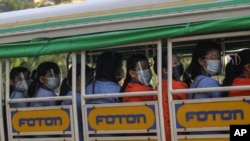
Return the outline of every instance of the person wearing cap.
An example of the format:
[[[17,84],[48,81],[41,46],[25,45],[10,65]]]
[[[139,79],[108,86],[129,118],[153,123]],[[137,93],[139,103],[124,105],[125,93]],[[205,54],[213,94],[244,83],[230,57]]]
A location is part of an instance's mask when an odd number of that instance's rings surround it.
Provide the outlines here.
[[[237,86],[250,85],[250,50],[248,49],[246,49],[242,51],[235,55],[232,55],[231,58],[230,62],[226,65],[225,72],[225,78],[223,81],[223,86]],[[250,94],[250,90],[239,90],[235,91],[225,92],[224,95],[225,96],[233,97],[238,96],[249,96]]]

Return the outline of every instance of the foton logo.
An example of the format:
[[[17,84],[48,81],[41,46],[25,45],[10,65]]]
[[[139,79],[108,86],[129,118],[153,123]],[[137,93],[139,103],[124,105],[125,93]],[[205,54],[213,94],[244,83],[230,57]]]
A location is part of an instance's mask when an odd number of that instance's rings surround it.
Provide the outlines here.
[[[88,121],[90,128],[90,130],[123,130],[142,129],[156,129],[155,116],[154,108],[155,110],[155,105],[141,105],[139,106],[129,106],[109,107],[102,107],[88,108]]]
[[[22,111],[18,111],[12,112],[12,120],[13,132],[35,132],[44,131],[48,132],[53,131],[66,131],[70,130],[70,120],[69,109],[49,109],[47,110],[36,110]]]
[[[227,127],[231,124],[249,124],[250,122],[250,105],[248,102],[244,101],[230,101],[226,102],[218,102],[196,103],[187,103],[182,105],[180,104],[176,104],[177,112],[176,110],[177,122],[177,128],[184,128],[182,127],[189,128],[210,127]]]

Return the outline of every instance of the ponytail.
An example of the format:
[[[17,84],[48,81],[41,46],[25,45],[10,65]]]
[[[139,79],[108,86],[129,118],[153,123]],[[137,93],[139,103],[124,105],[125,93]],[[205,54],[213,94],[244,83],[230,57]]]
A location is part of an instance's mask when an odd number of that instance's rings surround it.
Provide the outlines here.
[[[29,98],[31,98],[35,96],[35,94],[39,88],[40,87],[40,83],[36,80],[33,80],[30,85],[28,89],[28,90],[27,94]]]
[[[131,80],[131,77],[129,73],[126,74],[126,79],[125,79],[122,87],[121,88],[120,92],[125,92],[125,90],[128,84]]]
[[[68,79],[67,78],[63,79],[63,80],[61,84],[59,96],[66,96],[67,94],[71,89],[71,88],[68,84]],[[61,105],[62,100],[61,102],[61,100],[56,102],[57,104],[55,105]]]

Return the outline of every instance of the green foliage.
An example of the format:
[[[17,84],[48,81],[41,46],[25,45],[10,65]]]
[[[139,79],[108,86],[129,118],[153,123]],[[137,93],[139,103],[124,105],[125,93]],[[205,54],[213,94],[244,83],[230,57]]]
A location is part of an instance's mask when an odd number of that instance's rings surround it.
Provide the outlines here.
[[[54,2],[50,2],[46,0],[41,0],[37,3],[33,3],[35,2],[32,0],[0,0],[0,5],[2,5],[6,6],[12,10],[12,11],[17,10],[33,8],[38,7],[43,7],[47,6],[56,5],[63,3],[69,3],[73,1],[71,0],[54,0]],[[1,10],[0,8],[0,12],[4,12],[6,11],[1,11]]]
[[[57,63],[61,70],[63,76],[66,76],[66,54],[56,54],[54,55],[47,55],[36,57],[28,57],[16,58],[12,58],[11,61],[11,66],[9,67],[16,67],[20,66],[28,68],[31,71],[37,68],[38,65],[43,62],[47,61],[51,61]]]
[[[31,71],[35,69],[39,64],[46,61],[50,61],[54,62],[58,64],[62,72],[63,76],[67,75],[66,74],[66,54],[57,54],[55,55],[47,55],[36,57],[29,57],[13,58],[9,61],[11,61],[11,65],[10,68],[20,66],[28,68]],[[0,0],[0,5],[6,6],[12,10],[18,10],[32,8],[39,7],[43,7],[52,5],[52,3],[49,3],[45,0],[40,0],[40,2],[38,3],[34,3],[33,1],[29,0]],[[67,3],[69,3],[73,0],[54,0],[54,4]],[[5,11],[1,11],[0,9],[0,12],[4,12]],[[4,70],[6,69],[4,68],[3,68]]]
[[[22,0],[1,0],[0,3],[1,4],[8,6],[10,9],[14,10],[18,10],[32,8],[34,7],[34,3],[33,2],[29,2]]]

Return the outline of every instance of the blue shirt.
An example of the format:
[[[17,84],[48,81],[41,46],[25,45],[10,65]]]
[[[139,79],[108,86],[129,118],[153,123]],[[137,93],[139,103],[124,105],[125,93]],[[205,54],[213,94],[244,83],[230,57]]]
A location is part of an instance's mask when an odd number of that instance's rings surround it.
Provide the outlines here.
[[[198,75],[195,79],[193,83],[190,86],[190,88],[203,88],[216,87],[220,87],[220,86],[219,82],[215,80],[210,77],[203,75]],[[193,94],[193,93],[188,94],[188,99],[197,99],[208,98],[212,98],[221,97],[221,92],[204,92],[202,93],[197,93]]]
[[[37,92],[35,96],[35,98],[49,97],[53,97],[58,96],[52,91],[50,91],[46,89],[40,87]],[[30,103],[30,107],[35,107],[50,106],[56,106],[56,101],[42,101],[38,102],[34,102]]]
[[[11,94],[10,99],[19,99],[26,98],[25,94],[23,92],[17,91],[13,91]],[[28,107],[28,102],[21,102],[19,103],[11,103],[10,106],[12,108],[17,108]]]
[[[90,95],[94,93],[95,94],[103,94],[118,93],[120,92],[121,86],[118,84],[114,82],[110,81],[95,81],[94,83],[93,82],[86,87],[86,95]],[[86,100],[86,103],[89,104],[94,104],[109,103],[113,103],[118,102],[118,98],[101,98],[97,99],[90,99]],[[94,85],[95,86],[93,91],[93,87],[93,84],[94,84]]]
[[[78,124],[79,122],[78,126],[79,134],[79,141],[83,141],[83,130],[82,119],[83,121],[82,116],[81,101],[81,94],[78,92],[76,92],[76,96],[77,108]],[[72,100],[64,100],[63,102],[62,100],[62,105],[72,105]],[[67,94],[67,96],[72,96],[72,91],[69,91]]]

